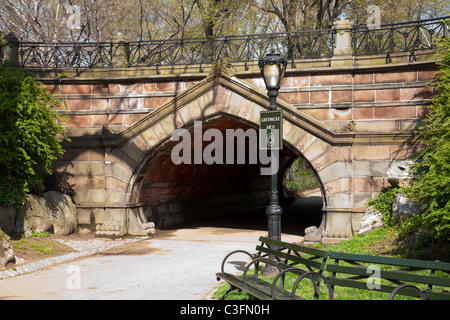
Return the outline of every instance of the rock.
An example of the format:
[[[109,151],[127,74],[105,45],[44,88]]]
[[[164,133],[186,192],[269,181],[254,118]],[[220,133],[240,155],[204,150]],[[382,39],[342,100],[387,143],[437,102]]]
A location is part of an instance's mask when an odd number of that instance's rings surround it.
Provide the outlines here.
[[[406,218],[408,218],[412,216],[422,210],[423,208],[422,206],[418,206],[411,200],[405,195],[401,193],[399,193],[395,198],[392,204],[392,217],[396,220],[400,222],[404,220]]]
[[[5,268],[7,264],[15,259],[15,255],[11,242],[10,238],[7,234],[3,232],[1,228],[0,229],[0,269],[1,269]]]
[[[53,219],[50,211],[47,205],[47,201],[43,198],[29,193],[26,197],[26,202],[22,209],[23,210],[24,222],[23,228],[24,232],[30,231],[33,232],[43,232],[48,231],[52,228],[53,224]]]
[[[305,234],[305,241],[308,242],[320,242],[322,238],[322,236],[321,229],[320,229],[315,226],[310,226],[312,227],[308,227],[304,230]]]
[[[382,213],[378,212],[374,207],[368,207],[366,210],[364,215],[361,221],[360,229],[357,234],[362,234],[370,232],[380,228],[383,228],[384,226]]]
[[[26,198],[26,204],[17,212],[17,222],[15,228],[16,232],[30,234],[28,233],[51,231],[57,235],[67,235],[76,231],[78,225],[76,213],[76,208],[69,196],[66,195],[59,192],[51,191],[45,193],[40,197],[29,193]]]
[[[42,197],[46,200],[47,206],[51,214],[53,226],[54,234],[57,235],[68,235],[76,231],[78,223],[77,221],[76,208],[69,196],[59,192],[54,191],[44,192]]]
[[[1,229],[7,234],[11,234],[14,230],[14,226],[16,218],[16,210],[14,206],[10,206],[6,207],[0,206],[0,229]]]
[[[409,186],[412,178],[412,169],[415,161],[409,160],[402,160],[404,161],[393,162],[389,167],[387,171],[387,179],[390,184],[395,187]]]

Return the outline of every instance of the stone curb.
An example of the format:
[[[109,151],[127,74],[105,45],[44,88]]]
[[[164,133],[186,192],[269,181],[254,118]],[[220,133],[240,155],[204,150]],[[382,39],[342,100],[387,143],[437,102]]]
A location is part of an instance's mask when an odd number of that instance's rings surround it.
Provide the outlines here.
[[[133,242],[145,239],[146,238],[137,238],[127,242],[109,245],[101,248],[88,249],[84,249],[80,252],[74,252],[59,256],[45,259],[33,262],[23,265],[0,271],[0,280],[14,277],[29,273],[36,271],[42,270],[52,266],[71,261],[81,258],[96,254],[96,253]]]

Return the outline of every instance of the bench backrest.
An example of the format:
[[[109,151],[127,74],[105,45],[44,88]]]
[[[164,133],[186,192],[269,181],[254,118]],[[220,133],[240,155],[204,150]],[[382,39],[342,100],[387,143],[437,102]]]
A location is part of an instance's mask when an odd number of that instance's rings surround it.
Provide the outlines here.
[[[329,254],[327,251],[300,245],[293,243],[288,243],[264,237],[260,237],[259,240],[262,244],[256,247],[261,256],[272,256],[279,261],[289,265],[301,264],[308,268],[308,270],[322,273],[325,269],[326,262]]]
[[[450,299],[448,292],[450,287],[450,278],[443,277],[438,271],[445,273],[450,274],[450,263],[431,261],[374,256],[333,252],[330,251],[328,263],[325,271],[333,273],[329,279],[332,286],[336,285],[340,286],[371,290],[377,290],[383,292],[391,293],[394,289],[403,284],[412,284],[416,286],[428,286],[427,290],[423,292],[426,298],[431,299]],[[409,296],[416,296],[420,295],[416,291],[405,288],[398,294]],[[445,287],[443,292],[443,287],[433,292],[434,286]],[[385,279],[387,283],[375,282],[379,279]],[[343,274],[350,276],[345,277],[337,276]]]

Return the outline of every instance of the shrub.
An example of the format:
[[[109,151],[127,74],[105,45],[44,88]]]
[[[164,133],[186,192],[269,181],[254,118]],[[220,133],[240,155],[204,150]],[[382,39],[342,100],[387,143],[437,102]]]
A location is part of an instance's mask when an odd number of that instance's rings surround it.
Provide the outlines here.
[[[20,208],[24,203],[26,193],[30,191],[30,186],[42,184],[44,174],[51,174],[54,160],[64,153],[58,135],[62,138],[67,138],[62,128],[64,117],[57,113],[55,109],[64,107],[64,103],[49,94],[42,84],[21,70],[12,70],[6,62],[0,66],[0,196],[0,205],[6,206],[13,205]]]
[[[384,224],[388,226],[392,226],[395,224],[392,217],[392,204],[395,198],[401,191],[401,189],[397,187],[387,187],[382,189],[378,196],[370,200],[367,204],[369,206],[373,206],[377,210],[383,214],[383,220]]]
[[[417,160],[413,173],[414,177],[410,188],[386,188],[374,199],[370,200],[367,204],[373,206],[384,214],[385,224],[393,225],[391,204],[397,193],[405,193],[410,199],[414,199],[418,205],[424,205],[422,211],[402,223],[402,228],[405,233],[419,231],[422,235],[426,234],[439,243],[447,243],[450,239],[450,39],[443,38],[438,45],[438,54],[442,59],[439,63],[438,80],[431,84],[435,92],[429,107],[429,112],[423,124],[415,133],[416,143],[421,146],[421,150],[416,156]]]
[[[412,185],[412,196],[416,197],[419,202],[426,205],[426,209],[414,217],[408,226],[412,229],[423,228],[441,242],[448,242],[450,238],[450,39],[442,39],[440,44],[438,54],[443,58],[439,63],[438,80],[433,84],[436,94],[432,97],[428,115],[423,126],[417,130],[417,142],[424,146],[418,156],[422,161],[415,166],[416,178]]]

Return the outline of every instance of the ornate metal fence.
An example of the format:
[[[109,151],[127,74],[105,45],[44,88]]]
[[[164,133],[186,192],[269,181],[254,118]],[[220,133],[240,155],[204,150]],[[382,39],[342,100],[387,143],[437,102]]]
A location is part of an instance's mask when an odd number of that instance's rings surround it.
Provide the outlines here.
[[[111,43],[50,43],[28,42],[21,42],[19,46],[19,62],[21,67],[29,69],[35,68],[54,69],[79,68],[107,67],[111,66]]]
[[[354,56],[358,56],[376,54],[386,54],[386,62],[391,63],[391,54],[395,52],[410,52],[410,60],[415,62],[416,58],[415,53],[420,50],[433,49],[436,45],[436,41],[440,39],[449,37],[450,33],[449,26],[445,22],[449,17],[440,18],[411,22],[383,25],[376,29],[364,27],[352,28],[352,46]]]
[[[295,67],[295,59],[303,59],[324,58],[333,56],[333,51],[335,44],[335,30],[330,28],[325,30],[302,31],[287,33],[261,34],[219,37],[141,41],[134,41],[122,43],[126,58],[125,67],[154,67],[184,65],[198,65],[202,71],[202,65],[213,62],[219,57],[226,58],[233,63],[243,63],[247,69],[248,63],[257,61],[268,53],[273,50],[290,59],[292,68]],[[448,16],[443,18],[387,25],[383,25],[376,29],[370,29],[366,27],[358,27],[351,29],[353,55],[358,56],[373,54],[386,54],[387,63],[391,62],[391,54],[395,52],[410,52],[411,60],[415,60],[417,51],[434,48],[436,39],[449,36],[449,26],[444,23]],[[58,43],[20,42],[18,50],[19,65],[23,68],[32,69],[36,68],[51,69],[83,69],[112,67],[114,56],[113,49],[114,45],[110,42],[94,43]]]
[[[314,31],[252,35],[244,36],[236,36],[169,40],[151,41],[129,42],[128,47],[129,67],[148,66],[201,65],[212,62],[220,57],[227,58],[230,63],[247,63],[257,61],[273,50],[291,59],[331,57],[333,53],[334,39],[334,30],[318,30]]]

